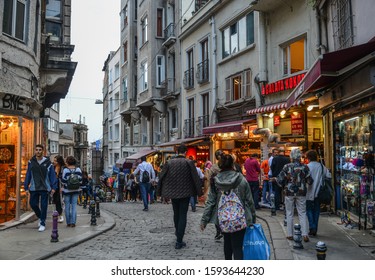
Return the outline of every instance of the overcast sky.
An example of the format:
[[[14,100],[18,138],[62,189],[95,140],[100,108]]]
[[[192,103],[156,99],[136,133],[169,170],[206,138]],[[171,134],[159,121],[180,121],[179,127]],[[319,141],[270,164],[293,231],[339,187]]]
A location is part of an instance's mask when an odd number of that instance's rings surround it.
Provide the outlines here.
[[[121,0],[79,0],[72,2],[71,44],[76,46],[72,56],[72,60],[78,63],[69,91],[65,99],[61,99],[60,114],[60,121],[63,122],[70,118],[74,122],[78,122],[81,115],[88,127],[88,141],[92,142],[102,137],[102,105],[95,105],[95,99],[102,99],[102,89],[104,73],[102,70],[104,63],[110,51],[116,51],[120,45],[120,15]]]

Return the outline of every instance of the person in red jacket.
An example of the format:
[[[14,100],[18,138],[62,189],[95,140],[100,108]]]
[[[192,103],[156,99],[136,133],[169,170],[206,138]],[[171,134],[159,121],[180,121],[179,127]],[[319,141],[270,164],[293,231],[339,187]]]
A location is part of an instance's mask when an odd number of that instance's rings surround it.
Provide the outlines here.
[[[247,158],[244,164],[244,167],[246,171],[246,180],[248,181],[252,194],[254,202],[255,208],[255,209],[259,209],[260,208],[259,203],[259,175],[261,171],[260,169],[260,165],[258,161],[258,155],[255,153],[250,156],[252,157]]]

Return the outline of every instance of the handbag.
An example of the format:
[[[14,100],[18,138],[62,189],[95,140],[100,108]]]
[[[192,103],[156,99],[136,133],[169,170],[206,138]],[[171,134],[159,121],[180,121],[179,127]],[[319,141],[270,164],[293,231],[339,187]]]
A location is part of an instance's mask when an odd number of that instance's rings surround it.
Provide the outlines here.
[[[271,251],[269,243],[265,235],[261,224],[254,224],[246,228],[246,230],[243,242],[243,260],[270,260]]]
[[[327,178],[325,175],[324,168],[323,164],[321,164],[322,172],[322,181],[320,189],[318,193],[318,199],[321,204],[330,204],[332,200],[333,194],[333,189],[332,185],[331,178]]]

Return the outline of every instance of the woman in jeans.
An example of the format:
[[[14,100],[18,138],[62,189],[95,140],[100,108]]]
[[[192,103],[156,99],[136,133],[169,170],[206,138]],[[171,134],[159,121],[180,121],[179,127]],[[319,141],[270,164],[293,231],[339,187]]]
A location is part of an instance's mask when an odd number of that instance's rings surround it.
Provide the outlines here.
[[[63,208],[62,209],[61,192],[61,179],[63,171],[65,167],[65,163],[63,157],[60,155],[58,155],[54,157],[54,159],[53,163],[57,179],[58,179],[58,187],[56,191],[53,195],[53,200],[55,204],[56,208],[56,212],[57,211],[59,215],[58,220],[59,223],[61,223],[65,220],[62,214]]]
[[[73,173],[77,175],[82,184],[82,172],[80,168],[76,166],[77,163],[75,158],[72,156],[68,156],[66,160],[66,167],[63,171],[62,178],[61,180],[63,185],[64,200],[65,206],[65,212],[66,222],[68,227],[75,227],[77,218],[77,204],[79,195],[81,190],[79,185],[77,189],[71,189],[69,185],[69,176]]]

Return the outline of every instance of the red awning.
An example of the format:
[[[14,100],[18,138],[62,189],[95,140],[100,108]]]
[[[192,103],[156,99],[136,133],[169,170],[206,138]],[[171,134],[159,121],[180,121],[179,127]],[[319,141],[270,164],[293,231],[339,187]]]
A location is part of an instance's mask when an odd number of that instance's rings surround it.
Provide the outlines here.
[[[203,134],[207,134],[205,135],[218,133],[237,132],[242,131],[242,125],[248,122],[253,120],[250,119],[247,119],[243,120],[239,120],[228,122],[219,123],[203,128]]]
[[[248,115],[252,115],[261,113],[265,113],[270,112],[281,109],[286,109],[287,107],[287,103],[285,102],[282,103],[274,104],[264,106],[249,110],[247,112]],[[298,100],[291,105],[294,106],[299,106],[304,105],[304,101],[302,100]]]
[[[308,92],[319,90],[329,85],[337,79],[341,75],[353,69],[369,59],[372,59],[375,55],[375,41],[336,51],[324,54],[319,57],[301,81],[288,97],[287,100],[287,108],[290,108],[294,102]]]
[[[208,137],[204,136],[203,137],[189,138],[179,139],[172,141],[164,143],[158,145],[158,147],[163,147],[179,145],[183,144],[190,145],[202,142],[203,141]]]

